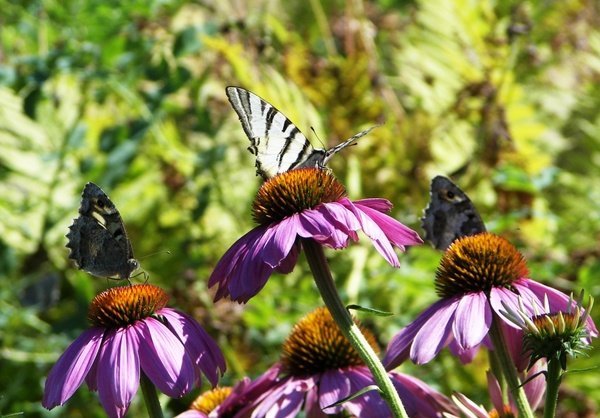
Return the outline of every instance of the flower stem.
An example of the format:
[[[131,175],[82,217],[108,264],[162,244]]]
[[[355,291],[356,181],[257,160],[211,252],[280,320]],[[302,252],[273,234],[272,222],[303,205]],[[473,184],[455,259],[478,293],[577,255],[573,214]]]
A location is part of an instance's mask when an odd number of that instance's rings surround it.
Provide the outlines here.
[[[544,418],[551,418],[555,416],[556,409],[558,398],[558,393],[560,384],[562,377],[560,362],[558,359],[550,359],[547,363],[547,378],[546,395],[544,411]]]
[[[161,408],[158,398],[156,389],[153,384],[142,370],[140,378],[140,383],[147,408],[149,418],[163,418],[163,414]]]
[[[510,389],[518,409],[520,418],[534,418],[534,416],[518,376],[508,351],[502,330],[500,326],[500,320],[494,312],[490,332],[495,354],[498,358],[502,373]]]
[[[320,244],[309,238],[300,239],[307,259],[316,283],[324,302],[341,331],[358,353],[370,370],[381,392],[382,396],[386,401],[395,418],[409,418],[398,395],[386,371],[372,347],[368,343],[341,300],[334,283],[323,249]]]

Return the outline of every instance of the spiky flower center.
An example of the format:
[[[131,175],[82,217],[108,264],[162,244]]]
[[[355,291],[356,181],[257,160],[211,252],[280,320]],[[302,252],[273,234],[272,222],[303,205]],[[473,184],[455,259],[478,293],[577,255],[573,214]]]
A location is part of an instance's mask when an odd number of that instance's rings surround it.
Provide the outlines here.
[[[280,221],[285,218],[301,211],[313,208],[320,204],[337,201],[346,195],[345,187],[335,179],[329,170],[316,168],[301,168],[282,173],[266,181],[260,188],[254,201],[252,211],[253,217],[257,223],[264,225]]]
[[[436,273],[436,290],[439,296],[445,298],[472,292],[488,292],[495,287],[511,288],[512,283],[518,279],[527,276],[528,272],[524,258],[512,244],[502,237],[489,233],[483,233],[475,235],[459,238],[450,245],[443,257]]]
[[[113,328],[124,327],[146,318],[152,315],[158,310],[165,307],[169,298],[167,294],[160,288],[156,286],[147,284],[142,284],[111,288],[97,295],[93,300],[89,308],[88,314],[88,318],[94,326],[106,328]]]
[[[190,406],[190,409],[196,410],[203,413],[208,414],[211,412],[224,402],[225,399],[230,395],[232,391],[232,387],[217,387],[211,390],[210,390],[203,393],[194,400]]]
[[[297,323],[284,343],[281,361],[284,371],[291,375],[298,376],[314,375],[329,370],[357,366],[364,364],[359,355],[340,331],[328,310],[323,307],[315,310],[307,315]],[[367,340],[376,352],[380,351],[373,335],[355,320]]]

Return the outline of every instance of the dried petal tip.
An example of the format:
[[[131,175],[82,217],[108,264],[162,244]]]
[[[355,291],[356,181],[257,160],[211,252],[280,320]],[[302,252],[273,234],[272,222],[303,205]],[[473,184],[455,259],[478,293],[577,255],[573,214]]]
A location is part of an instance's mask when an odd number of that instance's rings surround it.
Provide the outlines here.
[[[297,323],[284,343],[281,361],[284,369],[291,375],[298,376],[304,376],[317,374],[329,370],[354,366],[364,365],[362,359],[341,332],[327,309],[323,307],[315,310],[307,315]],[[367,330],[362,327],[357,323],[366,339],[375,351],[379,351],[374,336]]]
[[[200,395],[194,400],[190,406],[190,409],[198,411],[207,414],[207,415],[223,403],[224,400],[230,395],[232,391],[232,387],[217,387],[213,389],[205,392]]]
[[[336,180],[329,170],[314,168],[302,168],[285,172],[266,181],[259,190],[253,204],[253,217],[257,223],[264,225],[279,221],[301,211],[314,208],[320,204],[337,201],[346,196],[346,192],[344,186]]]
[[[436,274],[436,292],[443,298],[474,292],[487,292],[496,287],[510,288],[513,282],[528,275],[526,263],[523,257],[511,243],[502,237],[489,233],[483,233],[461,238],[454,241],[444,254]]]
[[[156,286],[147,284],[135,285],[111,288],[99,294],[93,299],[88,312],[88,318],[94,326],[105,328],[114,328],[127,326],[152,315],[158,310],[165,307],[169,298],[167,294],[160,288]]]

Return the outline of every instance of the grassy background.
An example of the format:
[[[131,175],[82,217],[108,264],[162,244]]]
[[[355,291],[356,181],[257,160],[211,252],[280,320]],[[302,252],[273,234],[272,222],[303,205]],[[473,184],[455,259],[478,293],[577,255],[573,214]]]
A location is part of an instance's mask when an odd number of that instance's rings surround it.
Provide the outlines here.
[[[428,200],[429,180],[436,174],[451,175],[476,203],[490,230],[510,238],[528,258],[532,278],[569,292],[584,288],[598,299],[600,266],[600,6],[593,0],[555,2],[489,1],[333,1],[285,2],[280,0],[236,2],[30,0],[18,2],[0,0],[0,363],[0,415],[24,411],[25,416],[104,416],[95,395],[83,387],[66,406],[47,412],[39,404],[46,374],[64,349],[87,325],[86,308],[95,294],[112,284],[79,271],[67,259],[65,232],[77,213],[82,185],[91,180],[103,187],[123,215],[134,250],[153,283],[162,285],[172,296],[170,305],[192,313],[218,341],[229,362],[225,385],[245,375],[257,376],[278,358],[280,345],[295,321],[321,303],[303,258],[290,276],[274,275],[263,290],[245,306],[222,302],[214,304],[205,282],[218,259],[236,239],[251,228],[250,205],[259,185],[244,133],[223,92],[226,85],[240,85],[261,95],[291,118],[315,144],[331,146],[372,124],[384,124],[329,164],[354,198],[384,196],[394,203],[393,216],[421,232],[419,219]],[[424,245],[401,256],[402,268],[393,271],[366,241],[344,251],[327,253],[345,301],[396,312],[394,318],[361,318],[379,334],[382,345],[435,299],[432,279],[441,254]],[[445,353],[427,366],[402,365],[401,370],[415,374],[447,394],[456,389],[486,403],[483,354],[465,368]],[[600,380],[597,369],[566,376],[559,415],[595,417],[600,400]],[[598,350],[593,348],[589,357],[573,361],[572,370],[598,366]],[[178,413],[192,397],[167,403],[167,415]],[[130,416],[146,414],[137,395]]]

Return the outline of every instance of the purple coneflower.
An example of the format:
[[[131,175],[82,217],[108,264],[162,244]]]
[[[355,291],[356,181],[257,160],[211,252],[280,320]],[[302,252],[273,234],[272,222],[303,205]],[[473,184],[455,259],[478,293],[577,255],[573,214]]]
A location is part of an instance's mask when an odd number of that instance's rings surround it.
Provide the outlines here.
[[[372,390],[336,406],[330,406],[374,384],[372,375],[355,350],[342,334],[326,308],[318,308],[296,324],[284,344],[281,360],[250,384],[236,396],[230,396],[227,401],[215,410],[217,416],[222,409],[237,410],[236,418],[251,417],[289,418],[295,417],[302,411],[309,417],[325,417],[329,414],[347,413],[358,418],[383,418],[391,416],[390,410],[377,391]],[[418,379],[391,371],[390,376],[410,417],[441,417],[442,411],[455,411],[448,398],[437,392]],[[374,336],[365,329],[361,330],[371,345],[377,350]]]
[[[273,271],[288,273],[292,271],[299,252],[298,237],[311,238],[319,243],[335,249],[345,248],[349,242],[358,240],[357,231],[362,230],[371,240],[376,248],[391,265],[399,267],[399,261],[394,251],[393,245],[404,251],[404,245],[413,245],[423,243],[418,234],[386,214],[391,208],[391,203],[384,199],[375,198],[352,201],[347,198],[345,189],[328,170],[313,168],[303,168],[285,172],[266,181],[261,187],[253,204],[253,217],[259,225],[235,242],[217,264],[209,280],[209,286],[218,285],[215,300],[228,296],[239,302],[246,302],[261,290]]]
[[[93,327],[83,332],[66,350],[52,369],[46,381],[42,405],[49,409],[65,403],[85,380],[91,390],[98,391],[101,402],[109,417],[121,417],[125,415],[140,383],[141,371],[162,392],[172,397],[180,397],[188,393],[195,385],[199,385],[202,372],[215,386],[219,376],[225,369],[225,363],[221,352],[210,336],[188,315],[165,307],[169,296],[157,286],[145,284],[112,288],[97,295],[90,305],[88,317]]]
[[[423,364],[435,357],[443,347],[447,346],[465,362],[470,360],[479,346],[486,338],[492,324],[492,317],[496,316],[503,326],[516,326],[499,314],[504,310],[503,303],[507,306],[517,308],[519,295],[527,312],[533,313],[535,309],[541,309],[543,301],[547,297],[551,310],[564,310],[570,302],[568,296],[556,290],[527,278],[528,272],[524,258],[513,245],[503,238],[489,232],[461,238],[454,241],[444,254],[436,274],[436,290],[441,299],[428,308],[414,321],[398,333],[389,344],[384,363],[387,369],[392,369],[409,357],[416,363]],[[594,324],[589,318],[590,327],[597,334]]]

